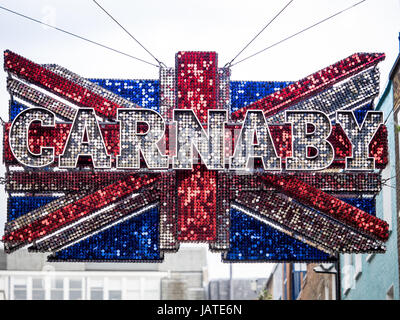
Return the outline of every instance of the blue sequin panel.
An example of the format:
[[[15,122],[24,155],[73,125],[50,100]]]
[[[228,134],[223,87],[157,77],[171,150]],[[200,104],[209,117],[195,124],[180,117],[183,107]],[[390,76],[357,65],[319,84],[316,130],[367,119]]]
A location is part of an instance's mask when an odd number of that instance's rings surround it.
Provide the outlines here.
[[[144,108],[148,108],[159,112],[159,80],[129,80],[89,79],[89,80],[98,85]]]
[[[28,196],[20,196],[16,197],[8,197],[8,221],[14,220],[19,217],[42,206],[43,206],[52,201],[58,198],[57,197],[45,196],[34,196],[36,197]]]
[[[372,104],[368,104],[366,105],[361,107],[354,110],[354,114],[356,119],[359,124],[360,125],[361,125],[367,112],[370,111],[374,110],[373,106]]]
[[[10,121],[13,121],[18,114],[24,110],[28,108],[28,107],[22,104],[18,103],[14,101],[10,101],[9,111]]]
[[[118,224],[87,238],[77,243],[55,253],[53,260],[89,260],[96,261],[119,260],[160,260],[161,256],[159,248],[159,215],[158,208],[153,208],[139,215]]]
[[[333,258],[328,254],[285,234],[266,224],[242,212],[232,208],[230,212],[231,217],[230,234],[230,248],[226,256],[226,261],[249,261],[253,260],[278,261],[331,261]]]
[[[369,103],[353,110],[355,118],[358,124],[361,125],[364,119],[367,112],[369,111],[373,111],[374,109],[373,104],[371,103]],[[332,125],[336,124],[336,118],[332,119]]]
[[[374,198],[341,198],[341,200],[353,206],[358,208],[363,211],[371,215],[376,216],[376,202]]]
[[[231,112],[234,112],[252,103],[286,87],[293,82],[277,82],[269,81],[265,82],[257,81],[231,81],[230,84],[231,106]]]

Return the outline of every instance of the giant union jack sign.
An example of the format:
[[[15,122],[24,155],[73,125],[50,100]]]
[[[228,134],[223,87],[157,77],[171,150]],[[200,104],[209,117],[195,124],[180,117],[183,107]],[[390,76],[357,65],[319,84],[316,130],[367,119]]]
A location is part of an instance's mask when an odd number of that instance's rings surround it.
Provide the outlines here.
[[[385,58],[383,54],[355,54],[296,82],[230,81],[230,69],[218,67],[217,53],[213,52],[177,52],[175,68],[160,68],[160,80],[120,80],[86,79],[58,65],[34,63],[10,51],[4,53],[4,68],[8,72],[7,87],[10,94],[10,121],[4,127],[4,161],[7,167],[8,217],[3,238],[7,253],[25,247],[34,252],[49,252],[49,261],[162,261],[164,253],[178,250],[180,242],[207,242],[211,250],[222,252],[223,261],[333,261],[337,252],[384,252],[389,225],[375,216],[375,196],[381,189],[380,169],[387,165],[387,132],[382,113],[374,110],[373,101],[379,93],[379,72],[376,65]]]

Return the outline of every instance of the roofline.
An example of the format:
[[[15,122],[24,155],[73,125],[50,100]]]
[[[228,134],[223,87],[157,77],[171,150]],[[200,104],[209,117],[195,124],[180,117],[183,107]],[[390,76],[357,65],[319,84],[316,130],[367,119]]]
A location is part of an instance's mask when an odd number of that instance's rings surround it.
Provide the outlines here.
[[[393,74],[395,70],[399,64],[400,60],[400,53],[399,53],[393,65],[389,74],[389,79],[392,79]]]
[[[389,79],[382,94],[379,98],[378,102],[377,102],[375,110],[380,110],[383,103],[383,102],[387,96],[389,94],[392,83],[392,81],[389,77]]]
[[[380,109],[383,102],[389,92],[389,88],[391,87],[394,74],[398,66],[399,67],[400,65],[400,51],[396,58],[389,73],[388,81],[387,82],[385,86],[385,88],[383,92],[379,97],[379,99],[376,105],[376,108],[374,109],[378,110]],[[400,38],[400,32],[399,34],[399,40]]]

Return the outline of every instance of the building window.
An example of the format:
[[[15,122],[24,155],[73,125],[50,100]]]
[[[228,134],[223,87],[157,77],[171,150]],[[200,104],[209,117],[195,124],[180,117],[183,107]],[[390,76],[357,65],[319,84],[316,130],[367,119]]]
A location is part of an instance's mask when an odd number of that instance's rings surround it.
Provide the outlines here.
[[[27,283],[26,279],[22,278],[18,278],[14,279],[14,284],[13,288],[14,298],[16,300],[27,300]]]
[[[349,290],[353,288],[355,288],[355,270],[353,260],[353,254],[344,254],[344,265],[342,269],[342,275],[343,275],[342,279],[343,294],[348,294]]]
[[[356,279],[361,275],[362,271],[362,255],[360,254],[355,254],[355,260],[354,258],[355,264],[355,279]]]
[[[122,298],[122,294],[121,290],[110,290],[109,293],[109,300],[121,300]]]
[[[69,282],[69,300],[82,300],[82,280],[80,279],[70,279]]]
[[[64,283],[63,279],[52,279],[51,282],[51,289],[50,294],[51,300],[64,300]]]
[[[294,263],[293,268],[294,266],[294,271],[299,272],[303,273],[302,274],[302,277],[303,281],[306,279],[307,275],[307,264],[305,263]]]
[[[126,282],[127,289],[126,294],[126,299],[131,300],[141,299],[140,291],[141,290],[140,285],[140,279],[127,279]]]
[[[45,290],[44,279],[40,278],[33,278],[32,281],[32,300],[44,300],[45,298]]]
[[[288,300],[287,289],[287,276],[286,267],[286,263],[283,263],[283,277],[284,281],[283,279],[284,293],[284,298],[282,299],[287,300]]]
[[[394,289],[393,284],[389,289],[386,294],[386,300],[394,300]]]
[[[122,289],[121,280],[119,279],[108,279],[108,299],[111,300],[121,300],[122,298]]]
[[[298,298],[301,291],[302,281],[302,277],[306,271],[306,264],[302,263],[294,263],[292,266],[292,300],[296,300]]]
[[[90,279],[90,299],[93,300],[103,300],[104,298],[103,294],[104,282],[102,279]]]
[[[368,254],[366,257],[366,261],[368,262],[372,262],[370,261],[374,258],[375,254],[376,253],[370,253],[372,254]]]
[[[325,281],[324,284],[324,300],[329,300],[329,287]]]
[[[145,280],[145,283],[143,287],[145,288],[144,292],[143,299],[155,300],[160,299],[160,283],[158,280],[152,279],[142,279]]]
[[[334,275],[332,275],[331,280],[331,294],[332,300],[336,300],[337,299],[336,294],[336,276]]]

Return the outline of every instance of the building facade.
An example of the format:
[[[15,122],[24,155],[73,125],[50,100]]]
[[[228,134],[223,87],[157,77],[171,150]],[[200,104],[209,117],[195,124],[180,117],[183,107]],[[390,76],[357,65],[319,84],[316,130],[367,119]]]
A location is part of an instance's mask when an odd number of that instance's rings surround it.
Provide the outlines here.
[[[336,300],[336,277],[335,273],[336,269],[335,264],[332,263],[328,264],[311,264],[307,264],[307,275],[303,282],[303,284],[299,296],[299,300]]]
[[[231,284],[229,279],[225,279],[213,280],[209,282],[208,287],[208,299],[213,300],[230,300],[230,290],[232,287],[232,300],[254,300],[259,299],[262,294],[262,292],[266,285],[267,279],[265,278],[243,279],[238,279],[234,278]]]
[[[265,288],[269,294],[271,294],[273,300],[296,300],[300,298],[301,291],[304,284],[308,275],[307,272],[307,264],[303,263],[280,263],[275,265],[272,272],[269,277],[265,286]]]
[[[166,300],[173,299],[206,299],[205,287],[207,268],[207,252],[205,247],[181,247],[177,254],[166,254],[163,263],[141,263],[137,264],[125,263],[48,263],[44,254],[35,254],[22,251],[7,255],[0,251],[0,296],[0,300],[89,300],[160,299]]]
[[[395,125],[395,130],[394,134],[395,142],[395,149],[396,159],[400,159],[400,54],[399,54],[390,75],[390,78],[392,82],[393,92],[393,110]],[[396,212],[397,220],[397,233],[398,255],[398,264],[399,270],[398,274],[400,275],[400,212],[400,185],[397,184],[396,193],[396,208],[398,211]],[[396,161],[395,167],[396,175],[396,181],[400,181],[400,161]],[[400,42],[400,33],[399,35],[399,44]]]
[[[387,251],[383,254],[347,254],[341,255],[341,271],[342,275],[341,288],[342,299],[347,300],[362,300],[366,299],[377,300],[386,300],[399,299],[399,258],[398,207],[400,209],[398,183],[397,185],[396,180],[400,179],[399,172],[399,118],[398,111],[400,98],[400,91],[399,84],[400,80],[399,69],[399,59],[397,59],[390,75],[388,83],[382,95],[377,104],[376,110],[383,111],[388,131],[389,158],[389,163],[382,172],[383,183],[381,192],[376,198],[376,216],[388,222],[390,231],[389,238],[386,243]]]

